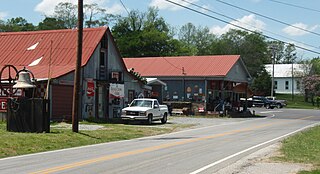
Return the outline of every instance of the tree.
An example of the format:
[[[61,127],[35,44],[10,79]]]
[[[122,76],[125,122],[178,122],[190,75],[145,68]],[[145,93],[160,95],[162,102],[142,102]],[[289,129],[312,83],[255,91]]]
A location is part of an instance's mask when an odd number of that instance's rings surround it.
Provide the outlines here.
[[[272,63],[272,59],[274,59],[274,63],[276,64],[280,64],[281,63],[284,56],[284,52],[285,44],[283,42],[279,41],[272,41],[268,42],[268,45],[270,56],[267,56],[271,58],[268,61],[269,65],[270,64]]]
[[[314,106],[314,97],[317,96],[319,97],[320,95],[320,76],[318,75],[309,75],[311,76],[306,76],[302,78],[303,83],[302,83],[305,90],[305,97],[307,102],[309,97],[310,99],[311,97],[311,102],[312,102]]]
[[[121,52],[124,57],[132,57],[161,56],[176,55],[176,53],[180,51],[177,47],[181,45],[174,40],[169,26],[162,17],[159,17],[157,9],[153,8],[149,8],[148,12],[144,13],[134,10],[129,13],[128,17],[119,18],[117,23],[113,26],[112,31],[114,37]]]
[[[211,43],[215,41],[215,35],[211,34],[209,28],[207,27],[203,27],[199,26],[197,29],[192,23],[188,23],[180,28],[179,39],[182,42],[192,51],[192,55],[205,55],[212,54],[210,47]]]
[[[284,54],[284,58],[282,62],[284,64],[289,64],[294,62],[296,58],[296,49],[294,45],[295,44],[290,44],[286,45],[286,46]]]
[[[315,57],[317,58],[313,58],[311,61],[312,67],[312,74],[319,75],[320,75],[320,57]]]
[[[275,64],[290,64],[297,60],[296,59],[296,49],[294,44],[285,44],[284,42],[278,41],[270,41],[268,43],[270,58],[269,63],[272,63],[272,58],[274,58]]]
[[[97,26],[101,26],[105,25],[105,21],[104,23],[103,20],[101,20],[102,17],[106,11],[106,9],[101,8],[95,3],[91,4],[85,4],[84,7],[84,15],[85,25],[89,28]]]
[[[256,94],[263,95],[265,96],[270,95],[271,91],[271,81],[272,81],[271,77],[268,72],[264,69],[260,72],[259,72],[253,81],[253,83],[251,87],[254,93]]]
[[[56,18],[48,17],[46,17],[43,21],[38,24],[38,30],[49,30],[62,29],[66,29],[64,21],[60,20]]]
[[[75,5],[71,3],[65,2],[60,2],[56,7],[55,5],[54,13],[53,17],[57,19],[59,21],[64,21],[64,27],[71,29],[71,28],[75,28],[77,25],[77,5]]]
[[[9,32],[24,31],[31,31],[35,30],[35,26],[31,23],[28,23],[27,20],[21,17],[15,17],[17,18],[12,18],[7,20],[7,22],[3,23],[5,22],[0,23],[0,30]]]
[[[212,54],[225,55],[230,55],[232,54],[241,55],[242,58],[247,67],[249,72],[254,78],[264,69],[264,64],[268,63],[268,58],[270,55],[268,52],[268,45],[264,36],[257,32],[250,33],[245,31],[237,30],[231,30],[219,37],[216,42],[212,42],[210,48]]]

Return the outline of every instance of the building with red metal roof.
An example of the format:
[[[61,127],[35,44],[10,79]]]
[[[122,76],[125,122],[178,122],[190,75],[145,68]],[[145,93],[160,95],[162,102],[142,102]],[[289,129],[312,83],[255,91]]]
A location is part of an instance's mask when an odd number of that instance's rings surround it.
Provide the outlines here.
[[[25,67],[33,73],[38,84],[38,93],[42,98],[45,93],[48,79],[50,79],[48,96],[50,100],[51,108],[50,114],[52,119],[70,118],[72,109],[73,80],[77,54],[77,29],[67,29],[65,30],[53,30],[41,31],[19,32],[0,32],[0,60],[1,79],[7,79],[10,70],[2,67],[6,65],[13,65],[19,70]],[[103,118],[109,118],[118,117],[120,109],[137,95],[141,93],[145,93],[144,84],[131,74],[127,70],[108,27],[101,27],[99,28],[88,28],[83,30],[83,40],[81,72],[81,91],[82,96],[81,107],[82,118],[92,117]],[[132,94],[131,99],[124,95],[128,93],[129,90]],[[6,97],[3,90],[0,93],[2,97]],[[15,76],[14,72],[11,72],[10,76]],[[1,80],[1,84],[6,83]]]
[[[231,102],[239,101],[239,98],[244,96],[246,92],[244,91],[234,90],[235,86],[242,83],[247,84],[251,77],[244,63],[239,55],[216,55],[214,56],[190,56],[168,57],[154,57],[132,58],[123,58],[127,68],[134,68],[134,71],[139,72],[144,77],[153,78],[157,78],[167,84],[165,88],[154,93],[161,93],[161,95],[165,101],[188,101],[204,103],[207,110],[214,110],[219,100],[223,99],[223,100]]]

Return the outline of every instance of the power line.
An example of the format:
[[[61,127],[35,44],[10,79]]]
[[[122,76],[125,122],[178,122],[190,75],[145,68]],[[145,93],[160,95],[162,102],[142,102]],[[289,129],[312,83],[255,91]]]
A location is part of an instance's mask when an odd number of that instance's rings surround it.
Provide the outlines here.
[[[219,0],[215,0],[226,5],[242,10],[247,12],[252,13],[261,17],[263,17],[270,20],[280,23],[284,25],[286,25],[290,27],[298,29],[306,32],[311,33],[315,35],[320,36],[320,34],[306,29],[292,25],[288,23],[272,18],[258,13],[253,11],[242,8],[238,6],[233,5],[229,3]]]
[[[242,22],[236,19],[220,13],[216,12],[204,7],[191,2],[185,1],[187,0],[181,0],[189,4],[202,9],[210,12],[224,17],[238,22],[240,23]],[[295,42],[308,46],[314,48],[318,49],[320,48],[309,44],[304,43],[300,41],[286,37],[282,35],[266,30],[262,29],[261,30],[278,36]],[[245,24],[248,26],[252,26],[250,27],[257,28],[254,26],[249,24]]]
[[[123,0],[120,0],[120,2],[128,14],[129,16],[130,14],[130,13],[122,1]]]
[[[293,4],[288,3],[275,0],[268,0],[270,1],[281,4],[294,7],[298,8],[312,11],[320,13],[320,10],[315,9],[301,6]]]
[[[208,17],[219,21],[236,27],[253,33],[257,33],[258,32],[254,31],[251,30],[240,26],[232,23],[230,23],[226,21],[213,16],[199,11],[186,6],[180,4],[172,1],[170,0],[164,0],[168,2],[176,5],[189,10],[197,13]],[[283,41],[280,40],[270,36],[264,34],[258,33],[267,38],[269,38],[286,44],[290,44],[290,43]],[[320,52],[319,52],[312,50],[299,46],[296,45],[294,46],[303,50],[311,52],[316,54],[320,54]]]

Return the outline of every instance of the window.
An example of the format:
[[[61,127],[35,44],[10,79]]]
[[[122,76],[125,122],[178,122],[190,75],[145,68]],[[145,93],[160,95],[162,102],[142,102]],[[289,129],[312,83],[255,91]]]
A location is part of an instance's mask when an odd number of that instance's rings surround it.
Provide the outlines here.
[[[289,81],[285,81],[285,89],[288,90],[289,88]]]
[[[274,89],[277,89],[278,82],[276,81],[274,81]]]
[[[131,103],[135,97],[135,91],[133,90],[128,90],[128,103]]]
[[[300,90],[300,85],[301,85],[299,80],[297,80],[296,83],[296,89]]]
[[[105,64],[105,52],[101,51],[100,54],[100,66],[104,66]]]
[[[118,81],[116,82],[122,81],[122,72],[111,72],[111,80],[114,81]]]

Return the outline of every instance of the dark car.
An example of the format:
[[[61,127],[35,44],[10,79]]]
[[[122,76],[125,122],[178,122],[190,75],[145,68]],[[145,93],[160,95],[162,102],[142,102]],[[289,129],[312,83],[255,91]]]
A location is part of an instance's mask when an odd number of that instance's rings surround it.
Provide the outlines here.
[[[277,106],[276,102],[272,101],[273,100],[268,100],[266,97],[262,96],[253,96],[253,97],[248,99],[247,102],[248,100],[248,106],[251,107],[251,106],[254,107],[264,107],[268,109],[272,109],[276,107],[277,107]]]

